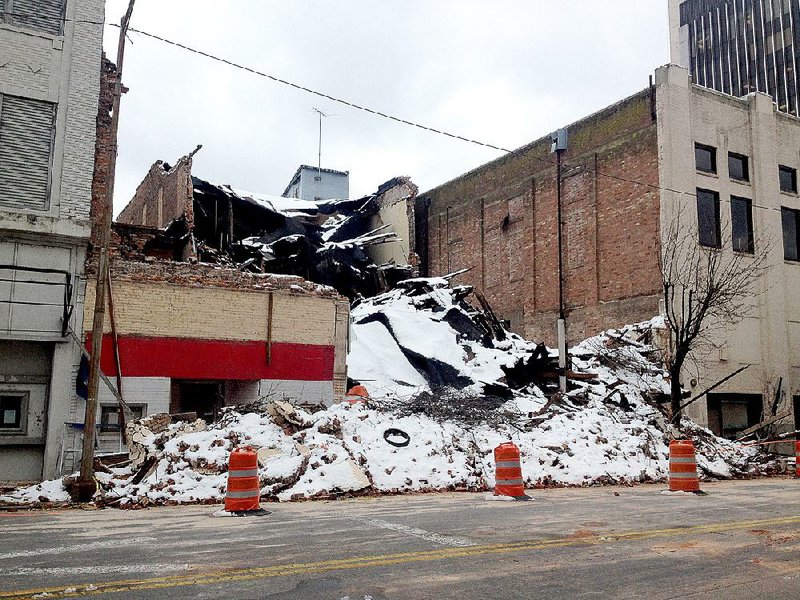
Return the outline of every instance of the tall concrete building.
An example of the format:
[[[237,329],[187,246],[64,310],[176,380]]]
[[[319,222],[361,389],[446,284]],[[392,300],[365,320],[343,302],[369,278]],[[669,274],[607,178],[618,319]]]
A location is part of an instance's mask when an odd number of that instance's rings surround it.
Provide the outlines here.
[[[784,415],[778,426],[783,431],[800,428],[800,235],[800,200],[797,175],[800,164],[800,119],[778,111],[768,94],[754,93],[740,99],[691,83],[687,70],[673,64],[656,70],[655,85],[569,126],[569,147],[565,154],[562,179],[563,287],[570,342],[575,342],[606,329],[663,315],[666,307],[659,257],[676,221],[689,236],[687,250],[697,252],[701,247],[725,261],[762,259],[764,267],[749,294],[743,320],[715,323],[709,342],[686,363],[680,382],[695,396],[742,366],[749,367],[689,407],[688,415],[718,433],[732,437],[776,410]],[[423,275],[438,276],[464,270],[455,281],[476,286],[517,333],[554,345],[559,305],[559,259],[556,167],[549,135],[418,196],[416,208],[416,247]],[[690,262],[679,258],[675,264],[684,269]]]
[[[752,92],[763,92],[772,96],[780,111],[796,115],[800,114],[797,68],[800,63],[800,0],[670,0],[670,41],[672,62],[689,68],[694,83],[740,97]]]
[[[75,375],[81,353],[72,332],[81,335],[83,305],[82,279],[86,249],[90,234],[90,212],[102,46],[104,0],[0,0],[0,227],[0,482],[33,480],[55,476],[68,409],[75,396]]]

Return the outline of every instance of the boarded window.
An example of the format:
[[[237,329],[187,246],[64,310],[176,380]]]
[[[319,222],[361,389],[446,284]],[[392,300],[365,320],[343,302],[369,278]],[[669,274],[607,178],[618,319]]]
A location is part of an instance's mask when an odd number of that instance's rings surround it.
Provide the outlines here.
[[[49,206],[50,173],[55,120],[55,104],[41,101],[5,95],[0,98],[0,206],[23,209],[40,210],[47,210]]]
[[[719,194],[713,191],[698,189],[697,194],[698,225],[699,231],[699,241],[701,245],[709,247],[719,248],[721,245]]]
[[[785,260],[797,261],[800,260],[800,249],[798,245],[798,231],[800,228],[800,211],[782,207],[781,211],[782,215],[783,242],[784,244],[784,256]]]
[[[754,253],[754,238],[752,208],[752,201],[748,199],[731,196],[732,239],[733,250],[738,252],[749,253]]]
[[[65,0],[0,0],[0,9],[4,14],[4,22],[20,27],[59,36],[63,34],[63,27],[65,12]]]

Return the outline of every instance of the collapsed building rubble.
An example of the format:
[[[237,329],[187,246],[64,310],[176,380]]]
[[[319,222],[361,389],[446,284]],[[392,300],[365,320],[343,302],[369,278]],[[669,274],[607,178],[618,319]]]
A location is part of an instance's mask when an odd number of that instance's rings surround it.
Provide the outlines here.
[[[656,350],[648,341],[660,325],[659,319],[596,335],[573,348],[575,374],[569,394],[544,394],[552,359],[550,352],[507,331],[497,332],[490,315],[463,302],[470,290],[437,279],[408,281],[396,290],[365,301],[355,307],[351,355],[352,373],[370,392],[370,398],[360,398],[311,413],[290,404],[267,399],[245,407],[230,407],[218,422],[208,425],[194,421],[174,423],[164,417],[133,424],[129,437],[136,464],[117,466],[97,475],[100,485],[98,503],[130,508],[163,503],[219,502],[224,496],[228,455],[237,446],[258,448],[262,498],[281,501],[349,495],[439,490],[488,490],[494,486],[493,448],[509,439],[518,444],[527,487],[663,481],[668,477],[670,429],[659,402],[669,390]],[[720,438],[688,422],[684,433],[696,441],[699,470],[704,478],[744,477],[773,472],[779,464],[763,451]],[[0,501],[14,503],[65,499],[59,482],[48,482],[1,497]]]
[[[192,175],[192,154],[180,159],[174,167],[161,161],[154,164],[129,204],[118,216],[119,223],[155,229],[158,233],[144,250],[167,255],[170,259],[226,265],[250,272],[293,275],[334,288],[347,297],[372,296],[411,276],[416,263],[413,247],[414,233],[414,205],[417,189],[407,176],[386,181],[374,194],[356,199],[306,200],[246,192],[227,185],[216,185]]]

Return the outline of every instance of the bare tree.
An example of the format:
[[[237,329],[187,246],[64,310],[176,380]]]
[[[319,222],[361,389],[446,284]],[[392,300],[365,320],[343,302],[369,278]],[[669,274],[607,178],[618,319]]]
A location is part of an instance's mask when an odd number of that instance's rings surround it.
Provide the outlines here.
[[[670,351],[665,361],[671,378],[671,397],[672,423],[676,426],[680,424],[682,393],[680,378],[682,368],[692,353],[711,341],[710,332],[737,324],[745,317],[756,295],[755,282],[764,270],[770,245],[766,240],[755,254],[732,251],[721,243],[719,247],[709,247],[699,244],[697,228],[687,222],[679,210],[668,229],[666,237],[661,240],[660,265],[665,305],[666,324],[670,334]],[[728,238],[724,230],[716,232],[717,243]]]

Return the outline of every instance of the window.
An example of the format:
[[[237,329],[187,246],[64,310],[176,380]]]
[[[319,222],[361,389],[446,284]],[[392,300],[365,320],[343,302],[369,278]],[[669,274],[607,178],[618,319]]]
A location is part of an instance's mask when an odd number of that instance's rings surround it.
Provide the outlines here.
[[[716,149],[712,147],[699,144],[695,144],[695,152],[696,170],[708,173],[717,173],[716,156]]]
[[[39,210],[47,210],[49,206],[50,173],[56,110],[53,103],[6,95],[1,95],[0,100],[0,206],[22,209]]]
[[[0,395],[0,435],[7,434],[24,434],[26,430],[27,400],[27,394],[19,393],[12,394],[4,393]]]
[[[800,231],[800,211],[783,207],[781,208],[783,233],[784,253],[785,260],[796,261],[800,260],[800,249],[798,246],[798,231]]]
[[[754,236],[752,212],[752,201],[748,199],[732,196],[731,199],[731,211],[732,233],[733,250],[739,252],[754,254]]]
[[[797,176],[796,169],[784,166],[779,166],[779,174],[780,190],[789,193],[797,193]]]
[[[119,412],[119,406],[115,404],[113,405],[101,405],[100,432],[116,432],[120,431]],[[126,411],[126,422],[143,418],[144,414],[145,405],[128,405],[132,413]]]
[[[697,194],[699,240],[700,244],[709,247],[719,248],[721,246],[720,215],[719,194],[713,191],[698,189]]]
[[[748,157],[743,155],[733,153],[729,153],[728,158],[728,163],[729,177],[732,179],[745,182],[749,182],[749,170]]]
[[[40,31],[56,36],[62,35],[65,12],[65,0],[0,0],[0,22],[4,22],[18,27]]]

